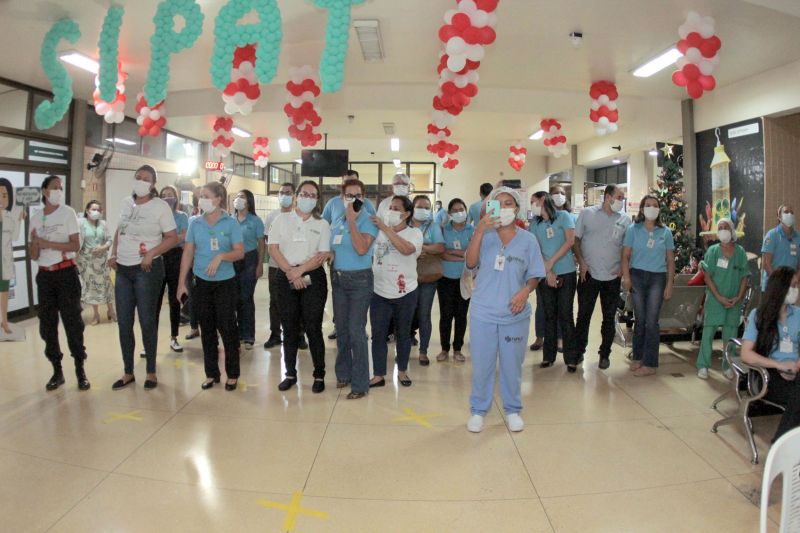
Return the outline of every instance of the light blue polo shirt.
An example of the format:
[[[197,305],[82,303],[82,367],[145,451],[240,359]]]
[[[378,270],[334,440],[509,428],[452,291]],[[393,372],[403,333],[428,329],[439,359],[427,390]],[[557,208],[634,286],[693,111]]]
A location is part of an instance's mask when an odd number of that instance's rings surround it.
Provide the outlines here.
[[[414,220],[411,226],[416,227],[422,231],[425,245],[438,244],[445,242],[443,235],[441,226],[430,220],[423,223],[418,226],[416,224],[416,220]]]
[[[798,357],[798,346],[800,343],[800,309],[794,306],[789,306],[786,322],[778,324],[778,343],[767,357],[779,361],[797,361]],[[743,337],[744,340],[748,340],[753,342],[757,342],[758,331],[756,324],[757,309],[753,309],[750,313]],[[789,338],[793,344],[793,350],[789,352],[780,351],[780,341]]]
[[[340,195],[330,199],[326,204],[321,217],[333,226],[337,222],[339,218],[344,218],[345,210],[345,205],[342,197]],[[365,198],[363,202],[362,210],[364,210],[371,216],[375,214],[375,209],[370,200]]]
[[[205,272],[211,260],[219,254],[232,251],[234,245],[243,242],[241,229],[236,219],[224,212],[213,226],[209,226],[205,216],[193,217],[189,225],[185,242],[195,244],[195,255],[193,265],[193,273],[198,277],[207,281],[223,281],[233,278],[235,274],[232,262],[226,261],[221,262],[214,276],[210,276]],[[212,239],[217,239],[218,250],[211,250]]]
[[[335,254],[333,266],[334,270],[353,271],[372,269],[374,239],[377,235],[379,230],[371,220],[369,213],[362,209],[356,220],[356,225],[360,233],[364,233],[373,236],[373,242],[368,251],[363,255],[358,255],[353,246],[349,226],[345,218],[341,216],[331,228],[331,251]]]
[[[447,223],[443,228],[443,237],[446,250],[457,250],[466,251],[474,233],[474,227],[470,224],[465,224],[461,230],[456,230],[451,223]],[[458,261],[443,260],[443,277],[450,279],[459,279],[462,274],[464,266],[464,260]]]
[[[434,221],[438,226],[443,227],[448,221],[449,217],[447,212],[444,208],[440,208],[434,215]]]
[[[182,232],[188,229],[189,221],[188,217],[184,212],[175,210],[173,213],[174,219],[176,226],[176,231],[179,237]],[[177,246],[183,248],[185,241],[181,241]]]
[[[264,223],[259,217],[251,213],[248,213],[243,221],[239,221],[243,239],[245,252],[250,252],[258,249],[258,240],[263,238],[264,230]],[[238,222],[238,217],[235,218]]]
[[[800,233],[793,229],[791,239],[787,238],[781,224],[767,232],[764,238],[761,253],[772,253],[772,264],[773,268],[778,268],[784,266],[797,270],[800,256]],[[768,277],[766,271],[762,272],[762,291],[766,290],[766,286]]]
[[[480,200],[469,206],[468,211],[468,215],[467,222],[473,225],[477,225],[480,219],[481,210],[483,206],[484,200]]]
[[[555,219],[551,221],[547,221],[540,217],[537,217],[531,222],[529,230],[536,238],[540,246],[542,254],[545,260],[549,260],[563,246],[566,241],[566,230],[570,229],[575,230],[575,223],[571,213],[564,211],[557,211]],[[553,268],[553,273],[557,275],[563,275],[576,272],[574,256],[571,248],[565,255],[556,262]]]
[[[483,236],[480,249],[478,274],[470,305],[471,317],[481,321],[496,324],[509,324],[528,319],[532,313],[529,301],[520,313],[515,315],[511,311],[511,298],[532,278],[544,278],[546,273],[539,245],[533,234],[523,230],[517,230],[515,237],[504,248],[497,232],[486,232]],[[503,270],[499,271],[495,267],[498,255],[504,256]]]
[[[666,260],[666,252],[674,249],[674,241],[671,231],[665,227],[656,226],[651,234],[645,227],[643,223],[635,223],[627,228],[623,242],[623,247],[628,247],[632,249],[630,267],[636,269],[656,273],[666,273],[667,269]],[[652,247],[647,245],[652,238]]]

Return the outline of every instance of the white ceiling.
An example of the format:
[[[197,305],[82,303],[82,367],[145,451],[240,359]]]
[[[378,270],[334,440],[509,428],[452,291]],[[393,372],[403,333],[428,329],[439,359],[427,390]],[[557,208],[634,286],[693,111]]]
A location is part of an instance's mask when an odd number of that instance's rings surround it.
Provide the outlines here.
[[[800,0],[501,0],[498,10],[497,42],[489,47],[480,69],[480,92],[454,128],[454,139],[465,150],[506,150],[514,140],[527,138],[544,115],[561,119],[570,144],[586,141],[594,135],[588,116],[588,84],[602,78],[616,81],[620,90],[621,129],[634,130],[653,120],[653,109],[676,114],[684,91],[672,85],[669,70],[645,80],[634,78],[629,71],[677,41],[677,29],[690,9],[714,17],[723,43],[720,66],[715,74],[721,87],[800,58]],[[455,6],[455,0],[370,0],[353,8],[353,18],[379,18],[387,58],[381,63],[365,64],[352,29],[344,89],[339,93],[320,96],[323,120],[321,131],[330,133],[330,147],[350,147],[352,158],[393,158],[381,122],[395,122],[403,144],[400,156],[424,154],[426,129],[437,79],[435,68],[441,46],[436,35],[445,11]],[[80,23],[82,37],[74,48],[93,55],[108,2],[97,0],[7,0],[0,3],[0,76],[48,89],[49,85],[37,61],[41,40],[53,21],[69,15]],[[235,118],[238,126],[273,139],[286,136],[287,120],[283,112],[288,67],[318,63],[323,46],[326,13],[303,0],[277,0],[282,14],[284,35],[279,71],[272,85],[262,87],[262,97],[251,116]],[[210,85],[209,64],[213,43],[213,21],[224,1],[198,0],[205,15],[204,32],[193,48],[173,56],[167,104],[168,128],[208,141],[214,115],[223,111],[219,92]],[[121,1],[126,8],[121,37],[121,57],[128,72],[129,114],[133,115],[133,98],[143,85],[149,63],[149,42],[157,0]],[[73,77],[76,96],[91,99],[92,75],[68,66]],[[567,35],[576,30],[584,32],[584,46],[573,49]],[[530,153],[546,154],[541,142],[528,141]],[[246,154],[251,150],[247,141],[238,141],[234,148]],[[64,42],[59,49],[73,48]]]

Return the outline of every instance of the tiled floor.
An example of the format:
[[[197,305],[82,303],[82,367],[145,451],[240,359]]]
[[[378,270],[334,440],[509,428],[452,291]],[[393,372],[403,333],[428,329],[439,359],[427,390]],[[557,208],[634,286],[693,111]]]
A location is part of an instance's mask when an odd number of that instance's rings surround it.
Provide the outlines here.
[[[708,430],[719,415],[708,406],[728,386],[717,371],[707,383],[696,379],[692,365],[663,346],[661,370],[655,378],[633,379],[624,363],[624,351],[615,346],[610,370],[598,371],[593,353],[575,376],[567,373],[562,363],[544,371],[537,366],[542,353],[529,353],[523,375],[525,431],[513,435],[506,429],[500,409],[495,406],[481,435],[466,432],[471,364],[439,363],[409,367],[414,386],[407,389],[394,382],[359,401],[347,401],[334,386],[335,343],[328,341],[328,391],[312,395],[310,359],[305,351],[300,360],[300,387],[281,394],[276,387],[282,376],[280,350],[243,352],[241,387],[235,392],[199,390],[204,377],[199,339],[186,342],[184,354],[169,353],[166,308],[159,337],[159,388],[148,393],[138,386],[113,393],[109,386],[122,372],[115,324],[87,326],[89,393],[76,390],[71,360],[66,360],[67,386],[48,394],[43,387],[50,374],[35,320],[26,321],[27,342],[0,344],[0,531],[194,531],[403,532],[572,531],[757,532],[761,466],[751,466],[746,442],[735,426],[725,426],[715,435]],[[266,324],[266,282],[261,282],[257,294],[259,334],[262,342]],[[758,420],[759,447],[764,456],[776,419]],[[600,339],[598,319],[592,327],[590,352]],[[144,381],[144,360],[137,362],[138,377]],[[733,404],[727,400],[720,408],[731,411]],[[777,504],[769,514],[779,519]]]

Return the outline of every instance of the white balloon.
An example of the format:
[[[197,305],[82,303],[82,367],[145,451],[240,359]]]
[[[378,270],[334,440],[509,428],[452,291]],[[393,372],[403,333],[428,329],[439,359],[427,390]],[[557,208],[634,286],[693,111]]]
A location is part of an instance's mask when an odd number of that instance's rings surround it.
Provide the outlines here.
[[[247,100],[247,96],[242,92],[238,92],[233,95],[233,102],[235,103],[239,106],[243,105]]]
[[[690,62],[683,56],[677,60],[676,65],[677,69],[680,70],[687,64]]]
[[[479,9],[469,15],[471,24],[477,28],[481,28],[485,27],[488,23],[489,19],[488,13],[485,11]]]
[[[687,48],[685,55],[686,59],[691,62],[696,64],[700,62],[703,58],[702,54],[698,48],[694,47]]]
[[[474,44],[476,45],[470,45],[467,47],[466,54],[467,58],[473,61],[480,61],[484,58],[485,50],[482,45]]]
[[[466,57],[462,55],[449,55],[447,64],[448,68],[454,71],[458,71],[463,70],[466,65]]]
[[[245,75],[245,74],[253,71],[254,69],[254,64],[249,61],[244,61],[239,65],[238,70],[240,74]]]
[[[602,94],[597,98],[597,102],[602,106],[603,105],[607,105],[609,102],[609,96],[606,94]]]
[[[243,115],[247,115],[251,113],[253,108],[253,102],[249,100],[239,107],[239,113]]]
[[[550,127],[549,132],[552,134],[557,134],[559,128],[556,126],[554,125]]]
[[[453,37],[447,41],[445,49],[450,56],[465,54],[469,46],[461,37]],[[456,71],[461,69],[450,69]]]
[[[607,129],[611,132],[616,132],[618,129],[618,124],[613,122],[607,126]]]
[[[237,107],[233,102],[229,102],[225,104],[224,109],[226,114],[231,115],[235,114],[238,108]]]
[[[159,110],[155,109],[151,110],[149,114],[149,118],[154,121],[156,121],[161,117],[161,113]]]
[[[704,22],[706,23],[701,24],[698,29],[700,34],[703,38],[707,39],[713,36],[715,31],[713,22],[709,24],[710,23]]]
[[[593,100],[590,107],[592,108],[590,109],[596,111],[599,109],[600,105],[597,100]]]
[[[104,101],[100,101],[95,104],[95,110],[98,115],[104,115],[107,111],[109,107],[109,105]]]
[[[679,27],[678,32],[681,39],[686,39],[688,35],[690,32],[690,27],[685,23]]]
[[[289,95],[287,99],[289,104],[293,107],[297,109],[298,108],[300,108],[303,103],[303,101],[301,97],[297,97],[292,95]]]
[[[315,99],[314,93],[310,91],[306,91],[302,93],[301,93],[300,97],[299,97],[302,102],[313,102]]]
[[[144,121],[144,116],[141,115],[137,117],[136,121],[139,126],[142,126]]]
[[[713,62],[703,59],[705,60],[700,61],[698,65],[699,69],[703,75],[711,75],[716,67]]]
[[[611,101],[607,106],[610,110],[617,110],[618,106],[616,102],[615,101]]]
[[[468,83],[466,76],[457,76],[454,81],[454,83],[458,88],[462,89],[466,87]]]
[[[468,14],[478,11],[478,8],[474,0],[462,0],[458,5],[459,11]]]
[[[602,116],[598,119],[597,123],[605,127],[606,126],[610,123],[608,117]]]
[[[606,128],[602,127],[596,127],[596,129],[595,130],[598,135],[602,136],[606,135],[607,131]]]

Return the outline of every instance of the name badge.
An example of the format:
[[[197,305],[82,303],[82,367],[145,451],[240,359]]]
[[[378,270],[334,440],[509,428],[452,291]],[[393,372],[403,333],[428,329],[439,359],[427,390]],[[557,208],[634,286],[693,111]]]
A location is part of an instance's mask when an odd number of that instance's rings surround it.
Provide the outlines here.
[[[779,351],[783,353],[794,353],[793,341],[788,337],[784,337],[781,341],[779,347]]]
[[[722,257],[718,259],[717,266],[718,267],[722,269],[727,269],[729,264],[729,262],[727,258]]]
[[[548,239],[552,239],[554,236],[554,231],[552,227],[548,227],[546,230],[546,238]]]
[[[217,238],[214,237],[210,239],[210,247],[211,251],[219,251],[219,243]]]
[[[494,267],[496,271],[502,271],[504,270],[505,260],[506,260],[505,256],[501,255],[497,255],[496,258]]]
[[[655,242],[652,238],[647,241],[647,248],[652,249],[654,248]]]
[[[792,256],[796,256],[797,254],[797,245],[793,243],[790,246],[790,253]]]
[[[337,235],[335,235],[332,242],[333,245],[341,245],[342,243],[343,235],[339,234]]]
[[[456,250],[461,250],[461,245],[460,240],[455,240],[453,243],[453,248]]]

